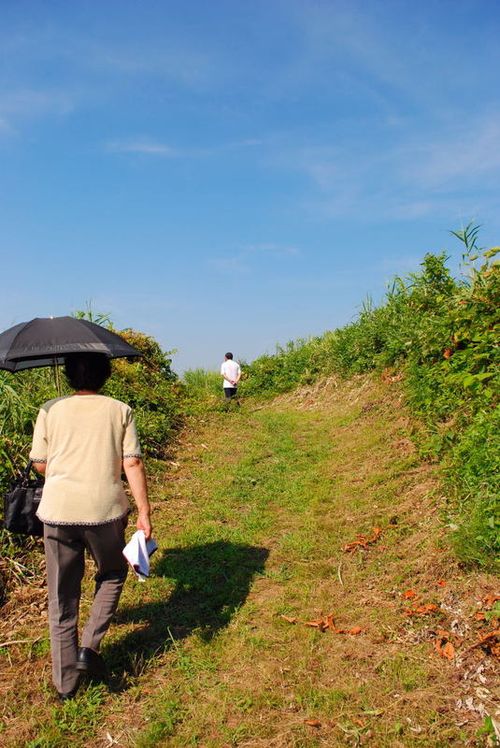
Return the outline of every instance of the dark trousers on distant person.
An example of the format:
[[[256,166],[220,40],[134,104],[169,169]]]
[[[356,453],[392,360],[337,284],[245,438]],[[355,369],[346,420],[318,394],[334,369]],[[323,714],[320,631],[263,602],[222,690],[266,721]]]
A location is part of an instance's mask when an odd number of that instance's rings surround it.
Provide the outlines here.
[[[81,587],[85,564],[85,549],[89,552],[98,568],[95,577],[95,592],[89,618],[83,630],[81,645],[97,651],[116,610],[128,570],[128,565],[122,553],[125,543],[124,533],[127,523],[127,518],[121,518],[112,522],[100,525],[44,525],[44,536],[49,602],[49,620],[53,681],[59,693],[70,693],[78,683],[79,674],[75,667],[78,653],[78,622]]]
[[[238,407],[241,405],[237,396],[237,387],[224,387],[225,402],[228,406],[230,402],[235,402]]]

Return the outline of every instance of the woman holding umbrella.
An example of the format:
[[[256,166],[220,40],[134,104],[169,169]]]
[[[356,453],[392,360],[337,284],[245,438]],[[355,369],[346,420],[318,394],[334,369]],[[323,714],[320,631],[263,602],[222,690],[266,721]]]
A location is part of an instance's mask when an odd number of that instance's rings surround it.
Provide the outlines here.
[[[144,467],[132,412],[128,405],[98,393],[111,373],[109,356],[104,353],[73,353],[65,356],[65,374],[74,391],[73,395],[52,400],[42,405],[36,422],[30,458],[38,471],[45,474],[45,484],[38,514],[43,523],[49,599],[49,615],[53,681],[61,700],[72,698],[77,691],[80,674],[98,677],[105,676],[105,665],[99,653],[100,644],[116,609],[127,573],[127,564],[122,554],[125,543],[124,534],[130,507],[120,478],[123,468],[138,510],[137,528],[143,530],[148,539],[151,534],[150,511]],[[78,648],[78,619],[85,550],[92,556],[97,568],[94,601]]]

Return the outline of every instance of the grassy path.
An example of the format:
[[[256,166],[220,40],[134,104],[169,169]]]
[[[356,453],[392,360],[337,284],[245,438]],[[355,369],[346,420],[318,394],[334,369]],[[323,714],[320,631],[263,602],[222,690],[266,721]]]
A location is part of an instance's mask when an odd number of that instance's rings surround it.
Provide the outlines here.
[[[409,426],[396,394],[367,380],[339,389],[325,390],[321,398],[290,397],[260,410],[209,414],[186,431],[165,484],[155,488],[155,533],[160,543],[152,577],[144,586],[130,579],[104,652],[113,673],[111,693],[101,686],[88,687],[74,702],[55,707],[49,698],[47,645],[43,619],[32,620],[29,636],[40,641],[3,652],[3,745],[45,748],[60,746],[298,746],[302,747],[346,745],[407,746],[484,745],[484,738],[475,736],[484,718],[476,711],[459,709],[456,701],[470,697],[492,714],[493,664],[478,648],[449,662],[433,649],[439,628],[450,631],[457,646],[461,637],[474,641],[476,601],[493,589],[491,578],[464,575],[443,547],[443,529],[436,510],[438,483],[432,467],[420,463],[408,437]],[[371,535],[375,526],[382,529],[381,537],[367,548],[345,553],[342,548],[360,533]],[[342,634],[303,625],[332,613]],[[436,605],[427,615],[406,616],[404,611],[418,604]],[[5,684],[17,678],[19,705],[14,707]],[[414,601],[403,596],[410,588],[419,594]],[[15,637],[28,635],[21,626]]]

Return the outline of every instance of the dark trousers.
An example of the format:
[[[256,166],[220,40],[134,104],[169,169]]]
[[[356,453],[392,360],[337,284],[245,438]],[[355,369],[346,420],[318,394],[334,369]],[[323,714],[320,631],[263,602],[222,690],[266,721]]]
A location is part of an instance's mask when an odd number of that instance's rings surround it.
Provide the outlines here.
[[[82,525],[62,525],[58,526],[44,525],[44,537],[49,603],[49,623],[51,647],[53,682],[60,694],[72,691],[78,681],[78,673],[75,668],[78,648],[78,621],[82,579],[84,574],[85,550],[89,552],[97,567],[94,598],[89,618],[83,630],[81,645],[98,651],[102,639],[108,628],[118,603],[128,570],[128,565],[122,553],[125,543],[124,534],[128,518],[121,518],[110,523],[92,526]]]

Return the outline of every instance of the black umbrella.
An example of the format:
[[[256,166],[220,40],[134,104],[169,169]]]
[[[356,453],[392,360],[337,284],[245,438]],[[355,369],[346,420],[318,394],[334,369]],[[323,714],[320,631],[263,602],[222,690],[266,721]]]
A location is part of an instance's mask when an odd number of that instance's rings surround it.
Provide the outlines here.
[[[137,349],[130,345],[117,334],[101,326],[83,319],[65,316],[50,318],[36,318],[28,322],[20,323],[0,334],[0,368],[13,372],[25,369],[63,364],[65,354],[86,352],[91,353],[105,353],[109,358],[136,357],[143,355]]]

